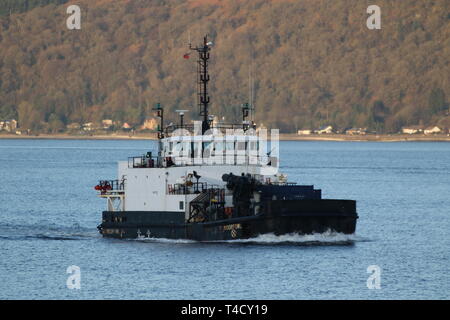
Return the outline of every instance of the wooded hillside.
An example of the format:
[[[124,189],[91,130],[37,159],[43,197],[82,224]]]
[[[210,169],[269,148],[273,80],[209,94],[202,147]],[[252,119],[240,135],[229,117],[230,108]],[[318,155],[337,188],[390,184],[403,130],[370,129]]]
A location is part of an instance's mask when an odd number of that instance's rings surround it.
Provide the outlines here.
[[[397,132],[402,125],[450,125],[448,114],[450,89],[450,0],[375,1],[382,11],[382,30],[369,30],[366,25],[368,1],[358,0],[233,0],[101,0],[53,1],[16,1],[2,0],[0,6],[0,119],[15,118],[21,127],[56,133],[70,123],[112,119],[137,125],[152,115],[151,108],[158,101],[170,110],[192,109],[188,116],[197,117],[194,55],[188,60],[182,58],[186,51],[189,31],[193,43],[201,41],[203,34],[208,33],[214,44],[211,61],[211,113],[223,115],[230,121],[238,116],[240,104],[248,101],[248,82],[250,68],[255,80],[255,103],[258,122],[287,132],[329,124],[336,128],[367,127],[380,132]],[[66,25],[68,4],[79,4],[82,11],[81,30],[67,30]],[[28,5],[10,9],[14,2]]]

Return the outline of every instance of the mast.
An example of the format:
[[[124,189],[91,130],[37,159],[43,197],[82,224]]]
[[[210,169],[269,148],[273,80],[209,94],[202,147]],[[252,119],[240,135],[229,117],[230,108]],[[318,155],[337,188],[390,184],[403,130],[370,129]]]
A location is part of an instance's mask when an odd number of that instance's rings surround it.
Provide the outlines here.
[[[200,111],[200,115],[202,118],[202,134],[203,134],[210,129],[210,125],[209,118],[208,109],[210,101],[210,98],[208,94],[208,84],[210,77],[208,71],[208,61],[210,57],[209,51],[210,51],[212,43],[208,42],[207,35],[205,35],[202,46],[193,47],[189,43],[189,49],[197,51],[199,53],[197,69],[198,76],[197,81],[197,87],[198,103]]]
[[[160,166],[162,165],[162,140],[164,137],[164,110],[160,103],[157,103],[155,107],[156,108],[152,108],[157,112],[157,117],[161,118],[160,119],[160,123],[158,126],[158,152],[157,165]]]

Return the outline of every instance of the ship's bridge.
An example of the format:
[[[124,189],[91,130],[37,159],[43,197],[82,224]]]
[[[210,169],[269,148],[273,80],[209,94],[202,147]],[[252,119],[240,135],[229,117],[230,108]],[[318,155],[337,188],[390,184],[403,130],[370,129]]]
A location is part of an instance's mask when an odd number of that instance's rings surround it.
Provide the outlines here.
[[[184,134],[172,135],[166,138],[160,140],[162,164],[163,167],[190,165],[244,165],[265,166],[269,164],[273,165],[277,163],[278,158],[270,155],[270,141],[267,141],[266,137],[256,134],[255,132],[243,131],[231,134],[222,134],[222,131],[212,129],[209,133],[201,135],[192,135]]]

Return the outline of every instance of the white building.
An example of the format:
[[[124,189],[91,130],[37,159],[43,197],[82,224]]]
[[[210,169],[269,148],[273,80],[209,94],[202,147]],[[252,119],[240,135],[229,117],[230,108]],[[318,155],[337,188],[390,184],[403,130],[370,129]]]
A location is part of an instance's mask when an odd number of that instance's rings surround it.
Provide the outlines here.
[[[113,126],[113,121],[110,119],[103,119],[102,122],[103,129],[108,129]]]
[[[10,120],[2,121],[0,123],[0,130],[4,130],[8,132],[15,132],[16,128],[17,130],[18,125],[17,121],[14,119]]]
[[[410,126],[408,127],[403,127],[402,129],[402,133],[407,134],[415,134],[423,132],[423,127],[419,126]]]
[[[365,128],[350,128],[352,129],[348,129],[345,133],[349,135],[365,135],[367,133],[367,129]]]
[[[85,131],[89,131],[93,130],[94,124],[91,122],[87,122],[89,123],[84,123],[82,126],[83,130]]]
[[[149,118],[151,119],[146,119],[143,124],[140,128],[142,130],[156,130],[158,126],[158,121],[154,118]]]
[[[319,129],[315,131],[315,133],[320,134],[329,134],[333,133],[333,127],[329,125],[325,126],[323,126],[319,128]]]
[[[432,127],[429,127],[424,130],[424,134],[437,134],[442,132],[442,131],[439,127],[435,126],[430,126]]]

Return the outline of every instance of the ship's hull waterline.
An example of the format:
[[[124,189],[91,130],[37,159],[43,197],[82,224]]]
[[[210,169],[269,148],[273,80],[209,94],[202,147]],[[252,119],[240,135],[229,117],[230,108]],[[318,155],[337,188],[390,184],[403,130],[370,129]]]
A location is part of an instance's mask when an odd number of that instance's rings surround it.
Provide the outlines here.
[[[199,222],[185,223],[183,213],[175,212],[116,211],[103,211],[103,223],[98,227],[103,237],[122,238],[137,238],[141,237],[148,238],[185,239],[200,241],[216,241],[246,239],[252,238],[265,234],[281,235],[294,233],[299,234],[305,234],[322,233],[330,231],[346,234],[355,234],[357,216],[355,201],[349,200],[321,200],[270,201],[263,213],[256,215],[223,219],[210,222]]]

